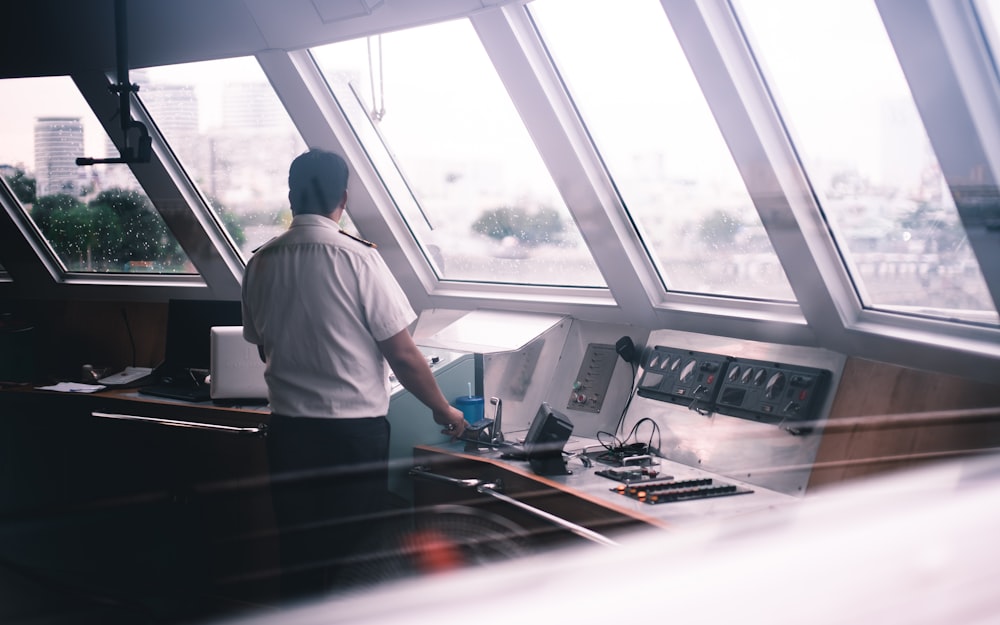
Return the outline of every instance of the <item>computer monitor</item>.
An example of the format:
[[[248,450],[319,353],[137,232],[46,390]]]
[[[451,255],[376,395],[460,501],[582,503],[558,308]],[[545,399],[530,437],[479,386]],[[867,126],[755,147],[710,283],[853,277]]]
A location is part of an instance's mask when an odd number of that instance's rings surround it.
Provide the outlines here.
[[[165,357],[163,363],[158,369],[162,376],[175,376],[186,375],[187,371],[194,369],[209,371],[211,364],[210,339],[212,326],[242,326],[242,310],[240,301],[195,300],[171,299],[168,304]]]
[[[525,453],[531,467],[535,473],[542,475],[549,475],[566,474],[565,462],[562,457],[562,451],[573,430],[573,424],[562,414],[555,410],[546,402],[542,402],[530,426],[524,441]]]

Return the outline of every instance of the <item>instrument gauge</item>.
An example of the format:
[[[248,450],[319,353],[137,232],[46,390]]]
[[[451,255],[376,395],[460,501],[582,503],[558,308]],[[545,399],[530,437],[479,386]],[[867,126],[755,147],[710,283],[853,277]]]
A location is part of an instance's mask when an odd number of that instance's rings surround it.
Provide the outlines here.
[[[765,397],[769,399],[774,399],[779,397],[785,386],[786,380],[785,374],[779,371],[774,373],[768,380],[765,389]]]
[[[757,370],[757,371],[753,378],[753,383],[758,386],[762,385],[764,383],[767,371],[764,368]]]
[[[680,381],[685,382],[689,380],[694,371],[697,364],[697,359],[690,359],[685,365],[680,374]]]

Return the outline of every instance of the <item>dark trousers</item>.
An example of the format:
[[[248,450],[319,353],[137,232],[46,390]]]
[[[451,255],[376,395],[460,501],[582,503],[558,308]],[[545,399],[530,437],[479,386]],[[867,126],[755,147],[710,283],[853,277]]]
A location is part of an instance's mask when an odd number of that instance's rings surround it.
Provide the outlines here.
[[[348,566],[353,547],[365,542],[366,532],[374,526],[373,521],[387,506],[387,481],[390,425],[385,417],[354,419],[334,419],[291,417],[272,415],[268,428],[267,443],[270,467],[272,500],[279,534],[282,596],[286,599],[299,598],[330,590],[344,566]]]

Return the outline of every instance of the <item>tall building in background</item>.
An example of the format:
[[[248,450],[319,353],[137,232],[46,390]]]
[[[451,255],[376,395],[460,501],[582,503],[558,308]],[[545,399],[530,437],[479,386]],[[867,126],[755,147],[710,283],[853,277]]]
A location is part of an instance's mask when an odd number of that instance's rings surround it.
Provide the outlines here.
[[[37,187],[37,196],[42,196],[60,193],[78,194],[86,178],[86,173],[75,162],[76,158],[84,155],[84,131],[81,117],[38,117],[36,120],[34,132],[35,174]]]
[[[223,128],[230,130],[254,132],[260,130],[283,128],[287,115],[272,87],[267,82],[227,82],[224,86],[222,99],[223,115]]]
[[[206,182],[210,194],[235,213],[272,213],[282,209],[287,203],[287,169],[291,160],[305,149],[305,144],[291,122],[279,99],[269,84],[262,82],[230,82],[224,84],[221,103],[222,107],[221,127],[210,133],[206,139],[211,151],[211,167]]]

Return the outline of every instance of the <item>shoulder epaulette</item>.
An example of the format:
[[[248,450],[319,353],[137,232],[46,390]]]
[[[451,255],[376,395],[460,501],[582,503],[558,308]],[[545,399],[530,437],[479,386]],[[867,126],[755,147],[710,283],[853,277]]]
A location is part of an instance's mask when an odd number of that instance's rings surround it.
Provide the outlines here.
[[[340,233],[352,239],[361,243],[366,246],[373,248],[377,248],[376,244],[370,241],[365,240],[351,234],[343,230],[340,230]]]
[[[278,237],[276,236],[270,239],[251,251],[251,254],[255,254],[262,248],[268,244],[272,241]]]

